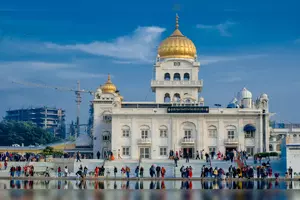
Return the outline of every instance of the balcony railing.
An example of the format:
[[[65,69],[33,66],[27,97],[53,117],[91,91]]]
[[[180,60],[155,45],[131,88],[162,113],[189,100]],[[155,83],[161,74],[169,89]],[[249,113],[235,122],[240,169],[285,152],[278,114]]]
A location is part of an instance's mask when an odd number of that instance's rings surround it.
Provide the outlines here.
[[[184,145],[191,145],[195,143],[195,139],[193,138],[184,138],[181,140],[181,144]]]
[[[197,88],[201,89],[203,85],[203,81],[201,80],[194,80],[196,81],[188,80],[177,80],[179,81],[166,80],[160,81],[156,80],[152,80],[151,82],[151,86],[152,88],[161,87],[167,87],[165,86],[172,87],[179,87],[177,86],[184,87],[199,87]]]
[[[286,140],[286,144],[293,145],[293,144],[296,145],[300,145],[300,138],[296,137],[287,137]]]
[[[238,143],[238,138],[227,138],[229,139],[225,139],[224,142],[225,145],[237,145]]]
[[[142,139],[138,139],[138,144],[146,145],[150,145],[152,141],[151,142],[151,138],[140,138]]]

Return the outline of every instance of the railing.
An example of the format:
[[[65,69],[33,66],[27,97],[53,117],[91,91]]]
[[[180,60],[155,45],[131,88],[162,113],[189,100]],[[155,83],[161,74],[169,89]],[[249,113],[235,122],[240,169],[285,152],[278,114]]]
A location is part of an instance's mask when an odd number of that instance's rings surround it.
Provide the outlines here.
[[[300,144],[300,138],[296,137],[287,137],[286,140],[286,144]]]
[[[142,139],[138,139],[138,143],[141,144],[151,144],[151,138],[140,138]]]
[[[203,84],[202,80],[190,81],[192,80],[179,80],[177,81],[175,80],[176,81],[172,80],[174,81],[168,80],[164,81],[152,80],[151,82],[151,86],[179,86],[179,85],[182,86],[202,86]]]
[[[224,142],[226,144],[238,144],[238,138],[227,138],[229,139],[225,139]]]
[[[181,141],[182,144],[194,144],[195,143],[195,139],[193,138],[183,138]]]

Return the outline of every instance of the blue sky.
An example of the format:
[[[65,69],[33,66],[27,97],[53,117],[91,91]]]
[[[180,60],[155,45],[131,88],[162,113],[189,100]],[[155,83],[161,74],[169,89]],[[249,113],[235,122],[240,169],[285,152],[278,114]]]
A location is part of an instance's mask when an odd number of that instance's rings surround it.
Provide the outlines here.
[[[112,73],[112,79],[127,101],[135,101],[154,100],[154,95],[150,89],[150,84],[157,47],[161,41],[173,32],[176,12],[180,15],[180,30],[195,43],[201,65],[199,77],[204,80],[203,96],[207,105],[211,106],[216,103],[226,106],[236,93],[246,86],[256,99],[262,92],[269,94],[271,111],[276,113],[275,120],[287,122],[299,122],[300,80],[299,76],[300,58],[300,15],[298,9],[300,5],[297,1],[256,0],[248,1],[194,1],[185,0],[119,1],[63,0],[42,1],[32,0],[28,1],[0,0],[0,82],[1,98],[0,115],[5,116],[5,110],[31,106],[53,106],[66,109],[68,121],[75,119],[76,107],[73,94],[69,92],[61,92],[46,88],[27,87],[10,83],[14,80],[74,88],[77,80],[81,81],[82,88],[93,90],[105,82],[108,73]],[[83,121],[87,121],[89,101],[93,98],[84,94],[81,114]]]

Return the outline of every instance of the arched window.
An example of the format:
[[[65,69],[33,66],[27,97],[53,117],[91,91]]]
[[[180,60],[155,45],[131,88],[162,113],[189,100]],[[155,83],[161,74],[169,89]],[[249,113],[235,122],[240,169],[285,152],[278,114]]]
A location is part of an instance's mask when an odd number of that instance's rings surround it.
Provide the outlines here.
[[[168,130],[166,126],[160,126],[159,130],[160,132],[160,137],[163,138],[167,138],[167,130]]]
[[[173,80],[177,81],[181,80],[180,74],[179,73],[175,73],[173,79]]]
[[[245,138],[253,138],[255,137],[255,133],[256,129],[254,125],[250,124],[248,124],[244,126]]]
[[[103,141],[108,141],[109,143],[111,138],[110,137],[110,132],[109,131],[105,131],[102,133]]]
[[[168,93],[166,93],[164,97],[164,102],[170,102],[170,94]]]
[[[189,139],[194,138],[195,131],[195,127],[196,127],[194,123],[190,122],[184,122],[183,124],[182,122],[182,127],[184,135],[184,139]]]
[[[149,126],[143,125],[143,127],[142,125],[140,129],[141,133],[141,139],[145,139],[150,138],[150,130]]]
[[[185,81],[190,80],[190,76],[189,73],[185,73],[184,76],[184,80],[187,80]]]
[[[234,139],[236,136],[236,127],[231,125],[226,127],[227,133],[227,138],[230,139]]]
[[[170,78],[170,74],[169,73],[165,73],[164,78],[164,80],[168,80],[169,82]]]
[[[216,126],[211,125],[211,126],[208,127],[208,136],[214,138],[218,137],[217,136],[217,130]]]
[[[276,146],[276,151],[281,151],[281,146],[282,145],[278,144]]]
[[[122,137],[130,137],[130,127],[126,125],[125,124],[122,128]]]
[[[273,151],[273,145],[271,144],[269,144],[269,151]]]
[[[180,102],[180,94],[176,93],[175,93],[173,97],[173,101],[176,102]]]

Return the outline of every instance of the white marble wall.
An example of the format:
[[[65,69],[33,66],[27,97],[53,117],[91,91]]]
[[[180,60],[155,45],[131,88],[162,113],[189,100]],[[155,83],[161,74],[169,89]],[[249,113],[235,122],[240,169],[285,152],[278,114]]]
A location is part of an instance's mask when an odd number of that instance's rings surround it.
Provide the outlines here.
[[[254,147],[254,152],[260,151],[260,132],[261,134],[258,117],[240,117],[242,116],[230,117],[226,116],[215,118],[211,116],[191,116],[187,117],[185,116],[167,115],[159,116],[153,115],[145,116],[141,115],[135,116],[113,116],[112,133],[112,150],[115,151],[123,146],[131,146],[131,152],[130,156],[124,158],[133,159],[138,159],[139,155],[139,150],[138,139],[141,138],[141,133],[140,126],[150,126],[150,131],[149,136],[152,141],[150,145],[145,145],[151,148],[151,159],[164,159],[159,155],[160,147],[168,146],[167,151],[171,150],[179,151],[182,147],[181,141],[184,136],[183,124],[188,123],[195,127],[192,133],[192,137],[196,140],[193,146],[197,150],[205,149],[207,152],[209,147],[216,147],[217,151],[225,152],[226,145],[224,144],[224,140],[227,139],[227,126],[236,127],[235,135],[238,139],[238,143],[236,146],[238,150],[246,150],[246,147]],[[256,126],[256,131],[255,138],[245,139],[243,128],[248,122]],[[217,138],[210,138],[208,134],[208,127],[212,125],[217,127]],[[130,137],[126,138],[122,137],[122,127],[125,125],[130,127]],[[161,138],[159,128],[162,125],[167,127],[168,138]]]

